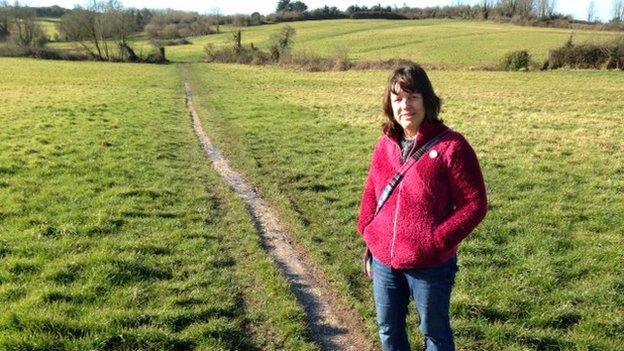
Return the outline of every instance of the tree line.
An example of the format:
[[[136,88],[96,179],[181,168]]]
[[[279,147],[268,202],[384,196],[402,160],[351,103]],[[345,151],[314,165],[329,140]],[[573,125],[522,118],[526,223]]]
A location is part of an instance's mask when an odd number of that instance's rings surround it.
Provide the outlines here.
[[[351,5],[344,12],[335,7],[325,6],[317,9],[309,10],[306,4],[301,1],[279,0],[276,9],[275,13],[266,16],[264,20],[268,22],[279,22],[321,19],[340,19],[349,18],[353,19],[366,18],[409,19],[441,18],[452,19],[478,19],[522,22],[526,23],[538,21],[544,22],[562,20],[575,21],[569,16],[556,12],[556,0],[485,0],[473,5],[463,4],[463,0],[457,1],[454,5],[429,7],[389,6],[375,5],[370,7],[355,5]],[[624,20],[624,0],[612,0],[612,18],[607,21],[614,24],[622,24]],[[588,7],[587,22],[596,23],[595,9],[595,2],[591,1]]]
[[[0,41],[10,41],[12,44],[22,46],[34,46],[39,47],[44,46],[48,39],[40,26],[36,21],[37,16],[35,8],[22,7],[17,1],[14,5],[10,6],[6,0],[0,0]]]
[[[303,1],[279,0],[274,13],[265,16],[255,12],[250,15],[222,15],[217,8],[209,14],[184,11],[124,8],[119,0],[90,0],[86,6],[75,6],[71,11],[57,6],[37,8],[22,6],[17,1],[11,5],[5,0],[0,0],[0,41],[5,41],[27,55],[40,52],[49,40],[75,42],[88,57],[99,60],[120,61],[140,61],[144,59],[137,55],[132,46],[133,37],[140,32],[146,33],[160,53],[161,58],[155,57],[149,60],[164,60],[163,46],[168,45],[188,43],[187,37],[219,33],[223,24],[238,27],[258,25],[262,24],[313,19],[360,18],[416,19],[435,18],[506,20],[521,24],[535,24],[538,20],[542,24],[550,25],[548,21],[568,21],[572,20],[555,11],[555,0],[484,0],[474,5],[464,5],[459,2],[451,6],[419,8],[375,5],[370,7],[355,5],[350,6],[344,11],[328,6],[310,10]],[[58,33],[52,38],[47,37],[37,20],[41,15],[58,18]],[[617,30],[624,28],[624,0],[613,0],[613,17],[611,21]],[[588,22],[594,21],[595,3],[591,1],[588,10]]]
[[[93,59],[105,61],[164,61],[164,51],[162,46],[172,44],[168,41],[220,32],[220,25],[230,24],[238,26],[244,26],[262,23],[258,13],[247,16],[242,15],[224,16],[217,11],[209,15],[201,15],[195,12],[168,10],[160,10],[124,8],[120,0],[91,0],[85,6],[77,5],[71,10],[61,8],[57,6],[40,8],[23,6],[17,1],[12,4],[5,0],[0,0],[0,40],[5,43],[0,49],[0,56],[28,56],[56,58],[60,56],[70,59]],[[142,57],[135,52],[132,44],[134,36],[143,31],[157,48],[161,57]],[[62,53],[45,47],[46,43],[50,41],[70,41],[75,43],[84,55]],[[39,20],[43,16],[56,19],[58,32],[50,38],[44,31]]]

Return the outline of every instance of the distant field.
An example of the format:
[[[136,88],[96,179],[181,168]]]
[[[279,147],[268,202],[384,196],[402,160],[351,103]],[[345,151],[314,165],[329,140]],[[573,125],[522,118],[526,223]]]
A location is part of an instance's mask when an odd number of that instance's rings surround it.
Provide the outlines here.
[[[505,54],[514,50],[528,50],[540,65],[547,57],[548,50],[560,47],[569,39],[572,33],[575,42],[599,42],[613,39],[622,34],[616,32],[578,31],[564,29],[542,28],[474,21],[436,20],[400,21],[396,20],[327,20],[285,23],[242,28],[242,39],[244,46],[253,43],[256,47],[267,49],[271,35],[278,32],[284,25],[289,25],[297,29],[293,49],[295,53],[305,52],[325,57],[335,56],[337,51],[346,51],[351,60],[385,60],[395,58],[411,59],[420,63],[445,68],[479,68],[496,66]],[[206,36],[189,38],[191,45],[170,46],[166,48],[167,59],[177,62],[195,62],[204,60],[204,47],[209,42],[216,46],[231,45],[231,28],[222,26],[222,33]],[[137,52],[149,53],[155,50],[140,34],[134,39]],[[51,48],[75,49],[76,45],[69,43],[50,43]]]
[[[489,191],[490,211],[485,221],[461,247],[458,279],[451,308],[459,349],[463,350],[621,350],[624,328],[623,205],[620,200],[624,187],[624,130],[621,113],[624,109],[624,76],[618,72],[591,72],[587,71],[531,73],[475,72],[435,72],[430,75],[445,104],[443,119],[469,139],[480,157]],[[296,239],[303,243],[340,292],[344,293],[369,322],[371,338],[376,336],[370,283],[360,274],[358,265],[363,243],[354,230],[359,202],[373,146],[380,134],[380,97],[388,72],[351,72],[307,73],[249,66],[193,64],[192,71],[195,101],[210,136],[231,160],[232,165],[253,180],[260,192],[278,207]],[[422,345],[422,341],[414,336],[412,345]]]
[[[173,66],[62,62],[2,59],[0,65],[3,76],[0,95],[0,262],[0,350],[272,350],[317,350],[308,340],[305,317],[282,276],[262,250],[254,227],[244,207],[215,175],[202,154],[191,128],[178,69]]]
[[[411,59],[421,63],[452,68],[496,65],[508,51],[527,49],[539,63],[546,59],[548,50],[562,46],[573,32],[575,41],[598,41],[607,40],[619,35],[615,32],[577,31],[561,29],[540,28],[472,21],[432,20],[405,21],[389,20],[326,20],[287,23],[297,30],[294,47],[295,51],[306,51],[326,57],[333,56],[337,48],[347,48],[351,59],[360,60],[375,60],[397,58]],[[203,37],[189,38],[193,45],[167,47],[168,58],[177,61],[197,61],[203,58],[203,48],[207,42],[217,45],[228,45],[232,34],[226,27],[222,33]],[[246,45],[253,43],[256,47],[267,48],[269,36],[287,24],[277,24],[243,28],[242,42]]]
[[[58,35],[59,31],[58,24],[59,26],[60,21],[59,19],[51,18],[38,18],[37,22],[42,28],[47,36],[52,40],[54,40],[56,35]]]

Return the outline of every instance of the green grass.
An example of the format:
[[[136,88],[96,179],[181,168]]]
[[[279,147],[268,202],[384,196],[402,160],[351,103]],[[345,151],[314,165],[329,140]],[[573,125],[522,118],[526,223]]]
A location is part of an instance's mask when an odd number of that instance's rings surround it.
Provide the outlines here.
[[[528,50],[539,64],[547,58],[548,50],[560,47],[569,39],[571,33],[574,33],[574,40],[579,42],[608,40],[617,36],[617,32],[577,31],[565,29],[542,28],[474,21],[435,20],[402,21],[392,20],[326,20],[316,21],[293,22],[288,24],[296,29],[294,51],[305,51],[325,57],[332,57],[338,48],[347,48],[349,58],[356,60],[383,60],[395,58],[411,59],[424,64],[454,68],[496,66],[506,53],[516,50]],[[221,34],[191,38],[192,45],[167,47],[167,58],[176,61],[198,61],[204,58],[203,48],[208,42],[217,46],[230,44],[231,33],[225,27]],[[260,48],[267,48],[270,36],[279,31],[284,24],[275,24],[243,28],[242,40],[247,46],[251,43]]]
[[[44,32],[49,39],[54,40],[55,38],[59,33],[59,29],[60,19],[52,18],[38,18],[37,20],[37,24],[39,24],[42,28]]]
[[[600,42],[610,40],[622,34],[615,32],[589,31],[521,26],[478,21],[438,20],[399,21],[394,20],[326,20],[316,21],[291,22],[287,24],[297,29],[293,49],[295,53],[309,53],[327,58],[335,57],[338,52],[347,52],[348,57],[353,60],[386,60],[396,58],[410,59],[423,64],[451,69],[496,67],[507,53],[517,50],[528,50],[535,61],[539,64],[546,60],[548,51],[562,46],[572,34],[575,42]],[[176,62],[195,62],[205,60],[204,46],[209,43],[218,46],[231,45],[231,29],[223,26],[220,34],[188,38],[193,44],[166,47],[166,55],[169,60]],[[278,32],[285,23],[242,28],[242,40],[244,45],[253,45],[263,49],[268,49],[270,36]],[[149,53],[155,50],[144,37],[136,36],[135,41],[136,52]],[[74,43],[50,43],[53,48],[74,50],[78,48]]]
[[[490,211],[485,221],[460,248],[460,271],[453,297],[452,315],[458,346],[463,350],[619,350],[624,333],[623,232],[624,204],[619,200],[624,189],[624,128],[621,123],[621,112],[624,108],[624,78],[620,73],[587,71],[534,73],[476,72],[434,72],[429,73],[437,90],[444,100],[444,118],[449,126],[463,133],[471,142],[480,157],[489,193]],[[389,72],[308,73],[248,66],[196,64],[192,66],[195,101],[209,134],[237,169],[253,180],[263,196],[276,205],[295,239],[303,244],[326,274],[328,279],[368,321],[371,338],[375,338],[374,314],[370,284],[358,270],[363,243],[355,231],[359,201],[373,146],[380,134],[380,97]],[[417,333],[415,312],[411,318],[413,345],[423,345]]]
[[[175,66],[55,62],[5,58],[0,63],[3,76],[0,93],[0,291],[0,350],[227,350],[260,349],[317,350],[308,338],[305,316],[283,278],[261,248],[258,236],[244,207],[213,172],[197,144],[185,106],[179,71]]]

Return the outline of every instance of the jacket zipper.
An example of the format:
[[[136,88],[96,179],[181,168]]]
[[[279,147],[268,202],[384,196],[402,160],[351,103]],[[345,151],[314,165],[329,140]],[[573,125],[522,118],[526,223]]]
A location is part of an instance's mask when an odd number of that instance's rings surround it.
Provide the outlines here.
[[[402,186],[403,186],[403,181],[400,182],[397,197],[397,203],[395,209],[393,225],[393,236],[391,244],[390,260],[391,266],[393,260],[395,243],[397,235],[397,223],[399,211],[400,202]],[[413,152],[416,145],[416,140],[412,145],[411,149],[405,161],[409,160],[409,158]],[[401,155],[401,164],[403,164],[401,147],[397,144],[395,144],[399,150],[399,152]]]
[[[399,211],[401,193],[403,182],[400,182],[397,197],[397,203],[395,209],[394,219],[393,226],[393,239],[392,237],[390,256],[391,266],[393,260],[395,243],[397,235],[397,222]]]

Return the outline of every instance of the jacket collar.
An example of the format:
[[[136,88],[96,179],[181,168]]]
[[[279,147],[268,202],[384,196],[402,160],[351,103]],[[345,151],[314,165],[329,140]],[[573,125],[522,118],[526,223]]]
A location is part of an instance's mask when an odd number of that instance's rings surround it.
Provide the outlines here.
[[[416,137],[416,143],[415,147],[416,149],[423,145],[427,142],[432,138],[442,132],[449,129],[448,127],[442,123],[434,123],[424,120],[419,127]],[[388,136],[387,137],[395,143],[400,146],[400,139]]]

